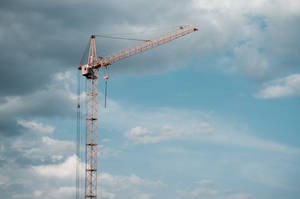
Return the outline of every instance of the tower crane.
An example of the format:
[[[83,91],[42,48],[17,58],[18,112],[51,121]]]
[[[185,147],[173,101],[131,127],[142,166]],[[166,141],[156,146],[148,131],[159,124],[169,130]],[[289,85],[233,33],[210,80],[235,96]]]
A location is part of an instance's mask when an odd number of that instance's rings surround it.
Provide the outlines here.
[[[104,57],[97,57],[95,41],[96,35],[91,35],[90,39],[88,60],[86,64],[81,64],[78,68],[81,72],[82,76],[84,76],[86,80],[85,103],[85,140],[85,191],[84,193],[85,199],[97,199],[97,157],[98,135],[98,88],[99,68],[106,68],[110,65],[120,60],[166,43],[199,30],[191,25],[183,25],[174,30],[149,40],[144,40],[135,46],[124,49]],[[79,183],[77,178],[76,181],[76,198],[79,199]],[[107,86],[108,75],[105,75],[104,78]],[[80,103],[77,107],[80,112]]]

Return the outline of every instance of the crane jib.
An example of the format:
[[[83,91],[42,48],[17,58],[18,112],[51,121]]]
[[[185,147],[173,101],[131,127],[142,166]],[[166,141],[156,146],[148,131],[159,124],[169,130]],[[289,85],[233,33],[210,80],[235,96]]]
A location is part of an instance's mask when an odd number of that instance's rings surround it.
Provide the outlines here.
[[[116,53],[111,54],[107,56],[98,58],[98,57],[94,59],[96,59],[95,63],[90,65],[91,69],[96,69],[101,67],[105,67],[111,64],[120,60],[128,57],[142,52],[149,49],[153,48],[171,41],[191,33],[197,31],[198,29],[190,25],[184,25],[186,26],[181,26],[173,31],[164,34],[156,37],[150,40],[145,40],[137,45],[136,46],[123,49]],[[82,75],[87,76],[87,66],[83,65],[78,67],[79,70],[82,70]],[[108,38],[119,38],[117,37],[113,37],[101,35],[93,35],[95,36],[90,38],[94,40],[96,36],[102,36]],[[127,38],[122,38],[125,39],[129,39]],[[86,67],[84,68],[81,67]]]

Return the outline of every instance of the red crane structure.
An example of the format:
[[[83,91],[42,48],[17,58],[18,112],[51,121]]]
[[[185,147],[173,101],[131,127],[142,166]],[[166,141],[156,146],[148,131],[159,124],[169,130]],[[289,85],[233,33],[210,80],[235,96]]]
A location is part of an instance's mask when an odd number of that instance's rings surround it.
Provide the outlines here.
[[[149,40],[144,40],[135,46],[128,48],[122,50],[104,57],[97,57],[95,41],[96,35],[92,35],[90,39],[89,54],[87,64],[80,65],[78,68],[86,79],[85,104],[86,113],[85,118],[85,186],[84,199],[97,199],[97,167],[98,125],[98,87],[99,69],[102,67],[106,68],[109,65],[120,60],[144,51],[166,43],[199,30],[191,25],[183,25],[172,31]],[[79,199],[79,183],[77,178],[76,181],[76,198]],[[109,78],[107,74],[104,77],[105,81]],[[80,104],[78,104],[78,111],[80,108]]]

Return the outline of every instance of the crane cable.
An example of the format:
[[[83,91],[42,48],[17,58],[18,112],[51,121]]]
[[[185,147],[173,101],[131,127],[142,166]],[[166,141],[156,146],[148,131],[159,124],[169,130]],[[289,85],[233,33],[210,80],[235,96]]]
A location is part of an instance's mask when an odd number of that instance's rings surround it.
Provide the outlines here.
[[[81,149],[82,139],[81,129],[82,125],[81,102],[81,73],[82,72],[78,71],[77,76],[77,101],[76,114],[77,112],[76,119],[76,166],[76,192],[76,199],[80,199],[81,177],[81,167],[82,153]],[[88,42],[80,61],[80,65],[83,65],[88,55],[89,48],[90,44],[90,41]]]
[[[106,108],[106,104],[107,92],[107,80],[105,80],[105,103],[104,107]]]
[[[81,76],[80,72],[79,70],[77,77],[78,77],[77,84],[77,108],[76,113],[77,111],[76,126],[76,165],[76,199],[79,199],[80,197],[79,191],[80,189],[80,165],[81,155],[80,151],[81,145],[81,109],[80,105],[81,101],[80,97],[81,91],[81,85],[80,87],[81,80],[80,82]]]
[[[145,41],[145,42],[150,40],[140,39],[133,38],[121,37],[110,36],[106,35],[98,34],[93,36],[98,37],[99,37],[111,39],[117,39],[126,40],[141,41]]]
[[[90,41],[89,41],[86,46],[84,50],[83,54],[80,60],[80,66],[86,64],[85,62],[88,58],[89,49],[90,45]]]

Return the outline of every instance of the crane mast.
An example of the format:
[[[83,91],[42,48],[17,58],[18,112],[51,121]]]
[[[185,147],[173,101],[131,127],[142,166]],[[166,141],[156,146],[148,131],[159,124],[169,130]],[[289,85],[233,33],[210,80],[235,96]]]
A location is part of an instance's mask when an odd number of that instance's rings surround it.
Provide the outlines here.
[[[85,99],[86,107],[86,124],[85,147],[85,197],[90,199],[97,198],[97,160],[98,130],[97,126],[98,120],[98,78],[99,70],[95,69],[91,73],[90,71],[88,78],[86,78],[86,101]],[[96,53],[95,38],[93,35],[91,38],[89,52],[88,65],[91,66],[96,63],[97,54]]]
[[[95,35],[91,35],[90,41],[88,63],[80,66],[77,68],[82,71],[82,75],[86,77],[85,106],[86,111],[85,140],[85,199],[97,199],[97,166],[98,130],[98,86],[99,68],[108,66],[115,62],[133,55],[155,47],[171,41],[175,39],[186,35],[198,30],[198,29],[190,25],[185,25],[179,27],[173,31],[167,33],[154,38],[150,40],[146,40],[133,47],[127,48],[120,51],[104,57],[97,57],[95,41]],[[103,77],[107,80],[108,76],[107,75]],[[78,194],[76,194],[77,199],[79,198]],[[80,108],[80,105],[77,106]]]

